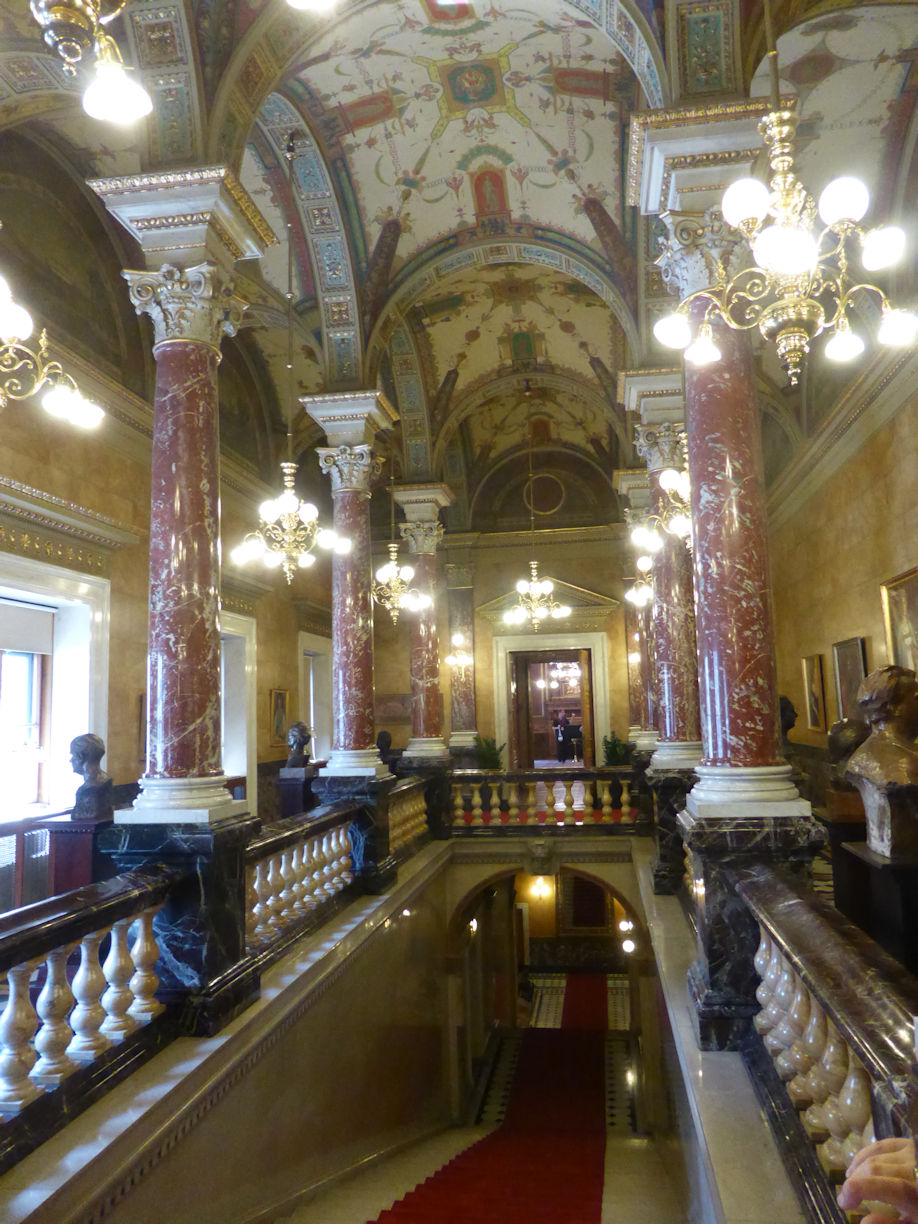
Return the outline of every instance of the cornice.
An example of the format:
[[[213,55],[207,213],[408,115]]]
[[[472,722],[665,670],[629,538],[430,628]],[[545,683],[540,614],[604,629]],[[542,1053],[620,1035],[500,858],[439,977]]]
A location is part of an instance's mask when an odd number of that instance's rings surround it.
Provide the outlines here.
[[[141,537],[130,526],[78,504],[73,503],[5,476],[0,476],[0,515],[92,544],[97,548],[112,550],[138,544]]]

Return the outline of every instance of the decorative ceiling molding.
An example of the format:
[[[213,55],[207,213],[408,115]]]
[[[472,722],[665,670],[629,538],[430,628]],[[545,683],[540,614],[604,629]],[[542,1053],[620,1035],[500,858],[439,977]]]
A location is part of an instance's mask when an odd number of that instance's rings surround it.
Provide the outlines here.
[[[7,477],[0,476],[0,513],[10,518],[89,543],[98,548],[112,550],[137,545],[142,538],[131,526],[74,503],[70,503],[54,495],[34,488]]]

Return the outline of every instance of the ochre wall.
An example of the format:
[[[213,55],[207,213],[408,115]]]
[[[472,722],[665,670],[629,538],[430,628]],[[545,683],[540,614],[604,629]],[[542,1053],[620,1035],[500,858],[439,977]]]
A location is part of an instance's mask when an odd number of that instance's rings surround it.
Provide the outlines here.
[[[806,729],[806,707],[801,660],[807,654],[822,653],[828,726],[839,717],[835,690],[832,644],[857,635],[865,638],[868,671],[887,663],[880,585],[918,564],[918,501],[914,479],[918,468],[918,395],[911,404],[873,434],[857,453],[816,490],[790,521],[771,533],[779,692],[788,695],[798,710],[798,720],[790,739],[817,746],[826,744],[825,734]]]

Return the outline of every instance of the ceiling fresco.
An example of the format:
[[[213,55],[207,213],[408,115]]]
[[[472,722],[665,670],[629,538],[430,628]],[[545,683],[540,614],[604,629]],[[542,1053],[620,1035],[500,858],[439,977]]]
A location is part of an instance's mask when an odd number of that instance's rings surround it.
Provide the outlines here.
[[[567,374],[571,379],[594,383],[595,377],[589,363],[590,355],[600,355],[605,362],[621,357],[623,344],[621,330],[605,303],[581,282],[548,269],[512,264],[459,271],[441,293],[428,295],[413,306],[407,316],[419,346],[425,342],[429,349],[432,386],[438,387],[450,368],[460,372],[454,398],[505,373],[516,373],[520,380],[537,369]],[[443,421],[431,421],[434,434],[442,428]]]
[[[825,183],[840,173],[856,174],[868,184],[880,210],[889,206],[892,183],[889,162],[898,159],[918,98],[918,19],[913,5],[888,4],[827,14],[806,22],[778,40],[781,91],[796,95],[800,121],[797,133],[798,169],[808,188],[817,193]],[[752,96],[769,94],[767,65],[757,70],[750,91]]]
[[[402,227],[395,267],[460,229],[500,235],[511,222],[557,230],[589,243],[597,240],[581,204],[586,194],[600,199],[615,221],[621,218],[622,134],[637,93],[634,72],[605,35],[572,12],[555,10],[553,18],[524,7],[503,10],[479,1],[441,7],[436,0],[402,0],[360,11],[310,44],[308,62],[294,69],[284,88],[303,107],[341,182],[346,182],[369,251],[386,220],[397,216]]]

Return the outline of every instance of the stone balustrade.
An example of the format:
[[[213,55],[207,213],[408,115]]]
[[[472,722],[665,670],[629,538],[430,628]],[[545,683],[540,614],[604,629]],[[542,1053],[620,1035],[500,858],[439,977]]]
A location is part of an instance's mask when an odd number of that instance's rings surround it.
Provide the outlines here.
[[[754,961],[760,1010],[753,1018],[754,1031],[747,1060],[761,1090],[770,1098],[770,1111],[787,1146],[786,1153],[798,1169],[805,1194],[822,1220],[839,1218],[833,1192],[857,1152],[874,1139],[908,1133],[916,1086],[913,1073],[914,1016],[918,1013],[918,982],[859,930],[814,895],[760,865],[735,871],[737,891],[752,912],[759,935]]]
[[[70,1076],[101,1058],[152,1021],[164,1008],[156,997],[158,982],[155,968],[160,952],[152,922],[177,874],[153,869],[124,875],[73,894],[66,894],[13,912],[0,921],[0,969],[7,982],[5,1006],[0,1017],[0,1115],[5,1121],[15,1117],[40,1096],[65,1084]],[[16,1148],[15,1139],[6,1144],[7,1155]]]
[[[451,777],[452,831],[502,826],[525,828],[536,826],[563,827],[582,825],[633,825],[636,818],[630,797],[635,773],[629,769],[567,769],[503,772],[465,770],[453,771]]]
[[[389,833],[389,854],[396,855],[428,832],[427,810],[424,780],[409,780],[398,785],[391,794],[388,807]]]
[[[297,933],[312,913],[343,891],[354,880],[350,826],[356,812],[352,804],[340,803],[326,806],[308,815],[269,826],[246,849],[246,949],[251,952],[265,949],[283,936]]]

